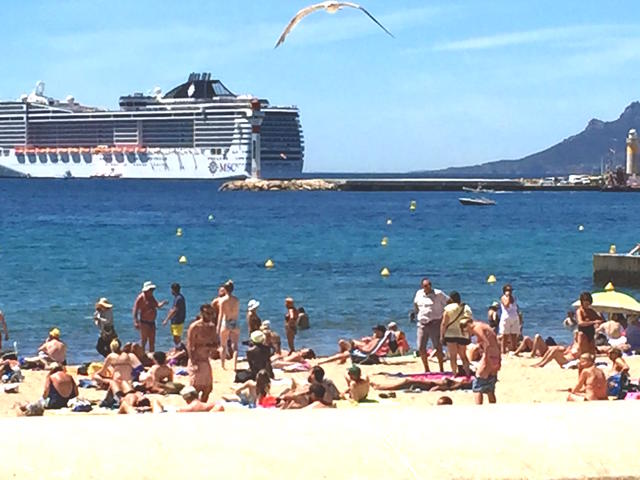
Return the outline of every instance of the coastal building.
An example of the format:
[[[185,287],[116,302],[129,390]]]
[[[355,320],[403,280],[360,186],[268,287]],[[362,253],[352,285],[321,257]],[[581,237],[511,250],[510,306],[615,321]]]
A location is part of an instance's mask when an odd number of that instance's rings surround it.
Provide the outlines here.
[[[47,178],[92,177],[210,179],[253,176],[274,177],[293,177],[301,174],[304,158],[304,144],[298,109],[294,106],[271,106],[267,100],[247,95],[235,95],[220,80],[212,79],[209,73],[192,73],[185,82],[163,95],[159,87],[149,94],[136,93],[120,97],[118,111],[80,105],[72,95],[61,101],[45,96],[43,82],[39,82],[31,94],[22,96],[16,101],[0,101],[0,176],[14,176]]]

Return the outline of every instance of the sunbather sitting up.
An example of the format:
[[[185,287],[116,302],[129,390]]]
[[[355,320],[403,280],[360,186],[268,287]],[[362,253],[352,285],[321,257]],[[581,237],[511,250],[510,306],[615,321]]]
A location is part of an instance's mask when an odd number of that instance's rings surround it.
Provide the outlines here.
[[[359,402],[367,398],[370,386],[370,382],[368,376],[362,376],[360,367],[354,365],[347,370],[346,380],[348,387],[342,396],[347,397],[355,401]]]
[[[52,363],[50,366],[50,371],[46,377],[43,395],[43,398],[48,400],[46,409],[58,409],[65,408],[69,400],[78,396],[78,388],[75,381],[72,376],[68,374],[60,364]]]
[[[607,391],[607,381],[604,372],[595,365],[595,358],[593,354],[585,353],[579,357],[581,370],[577,385],[571,391],[567,399],[569,401],[580,401],[603,400],[608,400]]]
[[[309,396],[310,394],[310,402],[305,408],[313,409],[324,408],[331,408],[336,406],[332,403],[334,402],[328,403],[324,401],[325,393],[325,389],[320,383],[315,383],[310,386]]]

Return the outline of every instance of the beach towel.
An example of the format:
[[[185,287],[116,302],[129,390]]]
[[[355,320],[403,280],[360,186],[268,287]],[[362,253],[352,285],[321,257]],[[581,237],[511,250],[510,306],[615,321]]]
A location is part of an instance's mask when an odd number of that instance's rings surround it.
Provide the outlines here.
[[[311,365],[307,362],[301,362],[282,367],[282,371],[292,373],[295,372],[303,372],[311,370]]]
[[[381,375],[402,378],[412,377],[413,378],[418,378],[424,380],[440,380],[446,378],[451,378],[458,377],[458,375],[456,375],[451,372],[435,372],[413,373],[404,373],[400,372],[392,373],[388,373],[382,372]],[[466,377],[466,375],[460,375],[459,377]]]

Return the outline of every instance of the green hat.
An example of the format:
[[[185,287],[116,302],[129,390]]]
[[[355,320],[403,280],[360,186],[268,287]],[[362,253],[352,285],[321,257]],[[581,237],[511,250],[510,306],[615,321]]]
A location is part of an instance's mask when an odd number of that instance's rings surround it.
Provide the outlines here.
[[[348,369],[348,374],[358,378],[361,376],[361,370],[358,366],[354,365]]]

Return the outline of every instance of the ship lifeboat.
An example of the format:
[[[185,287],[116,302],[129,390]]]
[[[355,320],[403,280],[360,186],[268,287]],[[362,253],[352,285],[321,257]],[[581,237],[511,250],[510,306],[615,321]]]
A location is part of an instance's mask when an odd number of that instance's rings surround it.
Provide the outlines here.
[[[15,153],[18,154],[23,154],[25,150],[23,147],[15,147]]]
[[[80,150],[76,147],[71,147],[70,149],[69,147],[69,152],[73,154],[74,153],[78,153],[79,151]]]
[[[125,146],[124,148],[123,146],[123,151],[126,153],[135,153],[136,149],[134,146]]]
[[[122,151],[123,150],[119,147],[113,146],[108,148],[108,151],[113,154],[116,153],[121,153]]]
[[[147,150],[146,147],[142,146],[137,146],[135,149],[136,153],[146,153]]]
[[[82,147],[78,150],[80,150],[80,153],[84,154],[92,152],[91,151],[91,149],[86,147]]]
[[[24,152],[28,154],[32,154],[35,153],[35,149],[32,147],[25,147],[24,150]]]
[[[45,153],[45,149],[43,148],[36,147],[35,149],[35,153],[38,154]]]

